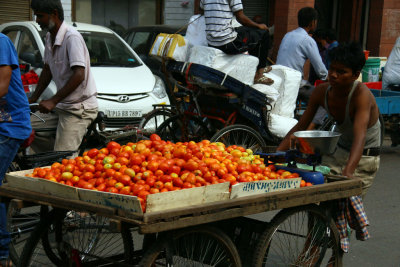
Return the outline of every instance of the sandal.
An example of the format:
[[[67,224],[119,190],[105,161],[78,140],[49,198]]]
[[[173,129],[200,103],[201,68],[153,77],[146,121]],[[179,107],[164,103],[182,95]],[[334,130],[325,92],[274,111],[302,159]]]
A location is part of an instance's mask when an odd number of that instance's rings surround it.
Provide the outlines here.
[[[275,82],[272,79],[265,76],[264,76],[260,78],[255,81],[255,84],[260,84],[271,85]]]
[[[264,68],[263,73],[267,73],[271,71],[272,69],[272,67],[270,66],[268,66]]]

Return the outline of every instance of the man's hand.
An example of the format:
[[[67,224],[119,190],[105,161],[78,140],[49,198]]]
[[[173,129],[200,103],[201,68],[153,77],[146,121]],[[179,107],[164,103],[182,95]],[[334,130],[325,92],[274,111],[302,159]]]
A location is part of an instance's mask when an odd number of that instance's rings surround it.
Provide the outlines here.
[[[269,28],[264,24],[258,24],[258,28],[262,30],[269,30]]]
[[[44,100],[39,103],[39,111],[42,113],[48,113],[50,112],[55,108],[56,104],[55,102],[50,99],[48,100]]]
[[[347,166],[343,169],[342,174],[342,175],[347,177],[350,178],[354,178],[354,173],[349,171],[347,167]]]

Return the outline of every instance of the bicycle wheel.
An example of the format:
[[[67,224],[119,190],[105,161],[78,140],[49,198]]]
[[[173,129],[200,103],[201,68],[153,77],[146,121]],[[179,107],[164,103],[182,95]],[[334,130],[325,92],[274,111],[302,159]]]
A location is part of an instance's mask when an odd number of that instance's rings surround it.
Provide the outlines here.
[[[237,125],[231,125],[224,128],[219,131],[211,138],[210,142],[223,142],[226,146],[235,145],[239,145],[254,151],[261,151],[263,147],[266,147],[266,143],[260,134],[256,132],[253,128],[249,127],[250,126],[235,124]]]
[[[166,120],[174,115],[171,111],[169,111],[166,109],[156,109],[152,111],[143,116],[143,117],[139,124],[139,129],[145,136],[149,136],[153,133],[155,133],[157,128]]]
[[[297,207],[282,210],[275,216],[270,225],[260,237],[255,249],[253,260],[253,266],[272,266],[276,267],[281,266],[326,266],[331,263],[335,266],[341,266],[341,260],[342,254],[340,249],[338,232],[332,218],[327,216],[321,208],[315,205],[309,205],[305,206]]]
[[[229,237],[223,232],[217,228],[206,226],[183,229],[172,232],[154,244],[144,255],[139,265],[144,267],[155,266],[174,266],[178,267],[195,266],[241,266],[240,258],[237,249]]]
[[[68,212],[63,212],[59,210],[53,210],[39,222],[28,241],[23,250],[19,264],[21,266],[29,266],[78,265],[102,266],[108,264],[120,265],[129,264],[133,256],[133,244],[131,235],[128,227],[124,224],[121,225],[121,232],[113,231],[108,218],[97,216],[93,214],[76,212],[72,211]],[[57,252],[57,258],[49,257],[49,249]],[[48,244],[40,241],[43,236],[48,236]]]
[[[193,141],[198,142],[204,139],[209,139],[211,135],[208,129],[206,124],[198,117],[182,115],[176,115],[164,121],[157,129],[156,133],[160,136],[162,140],[168,140],[174,142],[184,142]]]
[[[22,251],[27,239],[28,239],[34,228],[40,221],[41,210],[41,206],[34,206],[20,207],[19,202],[11,201],[7,208],[7,229],[11,236],[11,241],[9,244],[9,254],[11,259],[13,263],[17,264],[20,258]]]

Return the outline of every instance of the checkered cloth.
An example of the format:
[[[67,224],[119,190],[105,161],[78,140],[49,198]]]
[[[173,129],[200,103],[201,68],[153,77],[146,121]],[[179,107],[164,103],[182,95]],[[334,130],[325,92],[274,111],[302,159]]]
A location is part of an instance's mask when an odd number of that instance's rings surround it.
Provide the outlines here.
[[[349,236],[348,226],[349,226],[356,231],[356,238],[362,241],[369,240],[370,236],[366,227],[370,225],[364,209],[362,199],[360,196],[353,196],[346,199],[342,199],[338,201],[337,214],[335,222],[340,234],[340,241],[342,250],[347,253],[350,245]]]

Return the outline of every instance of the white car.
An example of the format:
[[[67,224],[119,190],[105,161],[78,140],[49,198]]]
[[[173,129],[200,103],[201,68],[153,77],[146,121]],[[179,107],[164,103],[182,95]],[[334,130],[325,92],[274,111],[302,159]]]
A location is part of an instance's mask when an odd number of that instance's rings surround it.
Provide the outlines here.
[[[97,86],[98,94],[99,111],[105,112],[105,128],[118,128],[139,123],[142,116],[153,109],[153,104],[169,104],[169,100],[165,89],[165,85],[161,78],[153,74],[127,43],[113,31],[105,27],[76,22],[71,24],[82,34],[90,54],[91,62],[91,69]],[[44,48],[44,39],[46,32],[42,31],[39,25],[31,20],[24,22],[13,22],[0,25],[0,32],[8,36],[14,44],[18,54],[20,64],[26,64],[36,73],[40,75],[43,66]],[[55,94],[56,86],[53,80],[40,98],[45,100]],[[34,86],[29,86],[30,90],[34,90]]]

